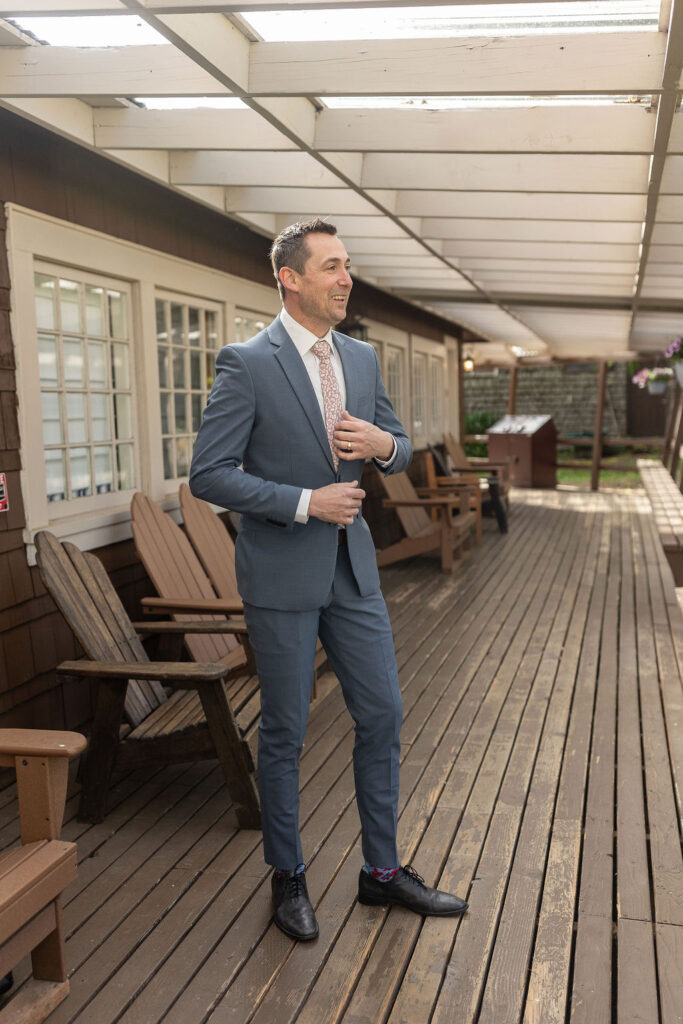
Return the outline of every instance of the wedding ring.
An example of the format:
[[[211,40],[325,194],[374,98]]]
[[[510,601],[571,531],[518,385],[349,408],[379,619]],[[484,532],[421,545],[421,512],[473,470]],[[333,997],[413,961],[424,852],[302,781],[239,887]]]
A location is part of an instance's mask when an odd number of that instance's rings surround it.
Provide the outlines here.
[[[348,442],[348,447],[347,449],[350,453],[352,450],[352,443],[350,442]]]

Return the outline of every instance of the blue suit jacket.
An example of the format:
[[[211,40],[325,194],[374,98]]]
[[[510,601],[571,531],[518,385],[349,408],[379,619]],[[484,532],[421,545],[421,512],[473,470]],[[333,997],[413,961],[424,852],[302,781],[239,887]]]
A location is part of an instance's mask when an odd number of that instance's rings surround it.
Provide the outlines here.
[[[303,361],[279,318],[246,343],[223,347],[216,360],[217,373],[194,448],[189,487],[196,496],[242,514],[236,550],[237,583],[244,601],[258,606],[287,610],[305,610],[319,607],[329,595],[336,564],[338,527],[312,517],[303,525],[294,520],[302,488],[317,488],[339,481],[360,480],[364,461],[341,461],[335,473],[321,410]],[[411,445],[385,391],[375,350],[368,344],[335,332],[333,338],[343,367],[349,414],[371,422],[394,435],[398,453],[388,472],[404,471],[412,456]],[[380,588],[375,552],[369,529],[361,512],[347,529],[349,558],[361,593],[366,596]]]

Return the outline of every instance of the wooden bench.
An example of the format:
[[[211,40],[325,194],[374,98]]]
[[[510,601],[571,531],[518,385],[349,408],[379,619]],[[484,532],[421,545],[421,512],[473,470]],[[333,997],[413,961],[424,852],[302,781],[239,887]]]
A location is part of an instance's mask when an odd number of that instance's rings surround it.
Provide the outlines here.
[[[2,728],[0,732],[0,766],[15,769],[19,802],[22,845],[0,853],[0,976],[7,975],[27,954],[32,956],[32,977],[0,1011],[0,1024],[39,1024],[69,993],[62,923],[61,892],[76,876],[77,851],[75,843],[59,841],[64,810],[68,777],[68,762],[85,748],[86,738],[77,733]]]
[[[676,586],[683,586],[683,495],[665,466],[659,462],[638,458],[637,464],[641,479],[651,505],[660,540],[673,574]]]

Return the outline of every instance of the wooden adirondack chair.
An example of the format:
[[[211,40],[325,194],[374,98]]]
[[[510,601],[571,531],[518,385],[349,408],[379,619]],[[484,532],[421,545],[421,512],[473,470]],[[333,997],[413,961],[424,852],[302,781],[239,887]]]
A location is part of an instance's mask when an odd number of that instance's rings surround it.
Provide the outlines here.
[[[464,550],[471,548],[470,531],[476,524],[475,514],[468,510],[474,488],[462,487],[458,492],[419,497],[406,472],[385,475],[378,473],[387,497],[383,502],[383,506],[395,508],[406,536],[401,540],[377,552],[377,563],[381,566],[437,549],[441,550],[441,568],[444,573],[452,573],[454,566],[454,557],[460,557]],[[428,512],[436,508],[441,515],[436,523],[430,519]]]
[[[499,494],[506,507],[509,508],[509,495],[510,483],[509,464],[476,457],[468,458],[461,444],[449,433],[444,433],[444,446],[454,469],[461,473],[475,473],[484,472],[488,475],[497,478],[499,485]]]
[[[235,547],[228,530],[206,502],[193,496],[188,485],[184,483],[179,488],[180,508],[187,535],[218,597],[239,602],[240,598],[235,575]],[[326,666],[327,660],[324,650],[318,641],[314,665],[315,676],[312,697],[313,701],[317,696],[317,678]]]
[[[100,821],[104,816],[112,772],[157,763],[165,764],[218,757],[236,810],[238,822],[243,827],[260,828],[260,815],[251,754],[230,706],[224,680],[233,677],[232,688],[244,689],[244,653],[231,635],[224,658],[214,657],[196,665],[190,662],[150,662],[142,643],[99,559],[91,553],[83,553],[71,543],[62,544],[46,530],[36,535],[37,561],[44,584],[84,650],[88,660],[66,661],[56,668],[59,674],[97,681],[95,714],[85,761],[79,816],[86,821]],[[201,650],[219,655],[217,635],[245,632],[244,624],[223,619],[192,621],[177,623],[146,623],[137,625],[146,632],[200,635],[210,628],[214,641]],[[165,686],[174,687],[169,697]]]
[[[62,921],[61,892],[76,876],[77,844],[59,840],[65,804],[68,776],[68,762],[85,748],[86,738],[78,733],[3,728],[0,732],[0,766],[14,769],[16,773],[21,829],[21,845],[0,853],[0,976],[5,976],[26,956],[31,955],[32,977],[0,1011],[0,1024],[40,1024],[69,993]]]
[[[425,454],[425,466],[428,484],[428,488],[416,488],[418,496],[435,496],[449,492],[458,493],[459,488],[466,486],[469,492],[469,506],[476,518],[476,538],[477,544],[481,544],[482,534],[482,490],[478,484],[478,480],[472,480],[472,474],[466,474],[464,480],[458,475],[438,474],[433,453],[430,449]],[[432,519],[438,518],[439,513],[435,509],[432,513]]]

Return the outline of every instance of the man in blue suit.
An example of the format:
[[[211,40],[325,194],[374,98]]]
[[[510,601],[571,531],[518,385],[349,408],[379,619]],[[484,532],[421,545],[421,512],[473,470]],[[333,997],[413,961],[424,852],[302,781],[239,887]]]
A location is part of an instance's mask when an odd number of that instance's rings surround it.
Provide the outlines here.
[[[316,641],[319,635],[355,723],[354,772],[365,864],[359,875],[359,900],[372,905],[400,904],[423,914],[455,914],[467,908],[460,898],[428,887],[411,867],[400,868],[396,844],[401,714],[401,700],[391,629],[380,587],[373,542],[360,508],[365,492],[358,487],[365,459],[372,459],[385,474],[406,469],[412,456],[411,445],[385,391],[374,347],[331,330],[344,319],[352,284],[349,257],[333,226],[319,219],[290,226],[272,244],[271,259],[283,306],[280,317],[245,344],[227,346],[218,354],[216,378],[194,449],[189,485],[195,495],[242,514],[236,549],[237,578],[260,680],[262,716],[259,731],[258,768],[265,860],[274,867],[272,890],[275,923],[293,939],[315,939],[319,929],[306,887],[304,858],[299,835],[299,762],[308,716]]]

